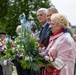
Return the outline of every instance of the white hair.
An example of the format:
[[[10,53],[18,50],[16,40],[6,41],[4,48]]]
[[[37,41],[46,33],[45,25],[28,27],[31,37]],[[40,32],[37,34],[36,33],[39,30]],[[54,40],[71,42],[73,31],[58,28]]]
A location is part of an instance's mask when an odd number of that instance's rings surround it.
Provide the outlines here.
[[[22,26],[20,25],[18,25],[16,29],[16,33],[19,33],[21,30]]]
[[[44,14],[47,14],[47,9],[45,8],[42,8],[38,9],[37,13],[42,11]]]

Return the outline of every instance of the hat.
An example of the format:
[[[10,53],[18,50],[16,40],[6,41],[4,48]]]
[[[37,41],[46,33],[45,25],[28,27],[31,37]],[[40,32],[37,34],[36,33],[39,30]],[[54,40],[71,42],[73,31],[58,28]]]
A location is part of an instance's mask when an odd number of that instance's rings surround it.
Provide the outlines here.
[[[0,32],[0,36],[1,34],[6,35],[6,33],[4,32]]]

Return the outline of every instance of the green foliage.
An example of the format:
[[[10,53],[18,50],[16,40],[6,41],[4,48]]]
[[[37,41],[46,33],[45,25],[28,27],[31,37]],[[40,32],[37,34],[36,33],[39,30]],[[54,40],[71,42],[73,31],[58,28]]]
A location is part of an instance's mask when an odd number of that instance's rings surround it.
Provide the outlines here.
[[[37,49],[39,49],[39,45],[37,41],[33,35],[32,37],[32,34],[24,28],[22,31],[24,32],[19,33],[19,35],[15,40],[13,43],[9,38],[7,41],[7,43],[5,43],[1,41],[0,42],[0,48],[1,46],[0,51],[0,61],[4,60],[7,59],[5,60],[15,59],[15,57],[18,61],[19,63],[20,61],[21,65],[24,69],[29,68],[27,69],[31,68],[33,70],[38,71],[40,69],[39,64],[44,64],[45,66],[48,62],[48,61],[44,59],[44,57],[39,54],[39,50]]]
[[[36,13],[39,8],[43,7],[48,8],[52,6],[51,2],[49,1],[51,0],[1,0],[0,3],[0,31],[4,31],[9,35],[13,36],[17,34],[15,32],[16,28],[20,23],[18,19],[20,14],[23,12],[26,14],[26,19],[30,21],[30,20],[34,20],[36,23],[38,27],[39,30],[40,26],[40,25],[37,19]]]
[[[15,48],[18,53],[17,56],[18,54],[17,59],[21,64],[24,69],[29,68],[27,69],[31,68],[31,69],[36,71],[40,69],[39,64],[47,64],[47,63],[44,58],[40,55],[38,50],[39,46],[37,41],[35,39],[31,34],[30,32],[26,31],[26,29],[23,30],[25,31],[20,34],[19,32],[19,36],[16,38],[15,43]],[[24,36],[23,34],[24,32]]]

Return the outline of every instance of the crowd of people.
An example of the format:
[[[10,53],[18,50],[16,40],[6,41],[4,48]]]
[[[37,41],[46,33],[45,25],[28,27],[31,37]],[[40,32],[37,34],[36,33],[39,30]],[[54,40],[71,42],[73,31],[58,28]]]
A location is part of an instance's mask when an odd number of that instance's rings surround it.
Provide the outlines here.
[[[47,55],[48,58],[52,57],[51,63],[49,63],[47,64],[48,68],[46,69],[44,64],[39,64],[40,68],[41,69],[37,72],[30,69],[23,69],[19,61],[16,59],[15,59],[11,62],[14,63],[15,66],[17,71],[17,75],[75,75],[76,73],[76,62],[75,64],[76,60],[75,62],[76,57],[75,52],[76,54],[76,34],[73,35],[69,28],[69,22],[66,17],[62,14],[59,13],[57,9],[53,7],[54,8],[47,8],[49,9],[43,8],[38,9],[37,13],[38,21],[41,23],[42,27],[39,34],[39,40],[41,44],[43,44],[43,47],[41,47],[38,49],[41,49],[41,53],[39,54],[44,58],[46,58]],[[0,62],[0,75],[12,75],[12,66],[11,69],[9,67],[8,70],[10,69],[10,74],[6,69],[5,71],[3,66]],[[37,27],[36,24],[32,23],[31,26],[31,34],[34,38],[36,36],[35,33],[39,32],[37,31]],[[0,34],[0,38],[3,42],[4,41],[6,34],[2,32]],[[20,31],[21,33],[21,29],[22,27],[20,24],[16,29],[17,35]],[[44,49],[42,48],[45,47],[44,52],[42,49]],[[12,63],[8,64],[11,65],[11,64]],[[4,37],[3,39],[1,38]],[[6,68],[7,70],[7,67]]]

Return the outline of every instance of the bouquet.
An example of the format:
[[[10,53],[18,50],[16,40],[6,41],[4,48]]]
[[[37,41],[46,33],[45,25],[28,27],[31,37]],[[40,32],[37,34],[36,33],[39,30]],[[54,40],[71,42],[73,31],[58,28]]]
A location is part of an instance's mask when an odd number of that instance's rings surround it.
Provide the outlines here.
[[[9,39],[7,39],[7,42],[3,41],[0,40],[0,61],[8,60],[12,61],[15,57],[15,52],[16,54],[15,50],[15,46],[13,42]]]
[[[38,35],[40,34],[38,33],[33,37],[30,32],[30,29],[29,31],[27,26],[29,25],[25,25],[28,24],[25,18],[25,16],[23,13],[22,16],[21,14],[19,18],[20,18],[21,25],[22,23],[22,29],[20,34],[19,32],[19,35],[16,39],[14,43],[15,43],[15,47],[17,54],[16,52],[16,56],[18,60],[21,64],[24,69],[29,68],[30,68],[36,71],[40,69],[39,63],[40,64],[44,64],[45,66],[48,62],[49,64],[49,60],[45,60],[45,59],[42,55],[38,54],[41,52],[38,50],[41,45],[42,47],[42,45],[39,41]],[[30,25],[28,26],[30,27]]]
[[[34,70],[39,70],[40,66],[39,68],[39,64],[44,63],[45,60],[44,59],[39,53],[39,49],[38,51],[39,45],[38,43],[33,36],[31,36],[30,32],[28,32],[25,28],[24,35],[23,37],[21,33],[16,39],[15,42],[15,48],[17,52],[17,55],[16,53],[18,60],[21,64],[24,69],[26,68],[30,68]]]

